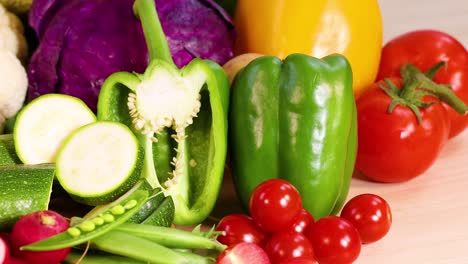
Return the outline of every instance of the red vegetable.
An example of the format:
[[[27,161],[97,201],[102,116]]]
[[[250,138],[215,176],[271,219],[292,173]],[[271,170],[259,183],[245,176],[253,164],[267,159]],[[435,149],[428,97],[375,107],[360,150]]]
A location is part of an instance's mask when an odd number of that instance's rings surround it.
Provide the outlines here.
[[[405,33],[389,41],[382,49],[381,60],[377,80],[393,76],[398,77],[401,66],[406,63],[410,63],[425,72],[440,61],[444,61],[448,64],[436,74],[433,80],[437,83],[450,85],[455,94],[468,105],[468,50],[458,41],[452,36],[443,32],[431,30],[419,30]],[[449,116],[450,122],[450,129],[449,138],[454,137],[463,131],[468,125],[468,115],[461,116],[449,106],[444,104]]]
[[[12,250],[14,255],[30,263],[39,264],[56,264],[61,262],[67,255],[70,251],[71,248],[49,251],[45,251],[41,252],[37,251],[21,251],[20,247],[55,235],[69,229],[69,222],[61,215],[53,211],[46,210],[32,213],[24,216],[17,221],[13,227],[11,235]]]
[[[252,218],[246,215],[238,214],[232,214],[222,218],[218,224],[216,228],[217,231],[224,231],[226,235],[221,235],[217,237],[218,241],[223,244],[229,246],[243,242],[248,242],[257,244],[263,246],[266,240],[266,236],[263,232],[253,220]]]
[[[0,264],[9,264],[10,262],[10,251],[7,243],[1,236],[0,239]]]
[[[411,179],[425,172],[433,163],[447,140],[450,126],[447,114],[445,109],[436,96],[448,103],[461,114],[466,112],[466,105],[455,96],[447,86],[435,84],[415,67],[410,65],[405,65],[401,70],[404,77],[403,81],[399,78],[391,78],[388,83],[381,81],[375,84],[357,99],[358,128],[358,150],[356,164],[356,168],[369,178],[381,182],[399,182]],[[439,64],[434,69],[443,65]]]
[[[315,220],[311,214],[305,209],[302,209],[292,225],[289,230],[296,231],[294,232],[300,233],[304,233],[307,228],[315,222]]]
[[[291,184],[285,180],[276,178],[265,181],[256,187],[252,193],[249,205],[250,214],[256,223],[266,232],[272,233],[281,231],[291,226],[302,209],[302,202],[301,197],[297,189]]]
[[[336,216],[328,216],[321,219],[311,226],[306,235],[311,242],[314,250],[315,257],[320,264],[346,264],[353,263],[359,256],[361,249],[361,243],[358,231],[356,229],[351,223],[344,219]]]
[[[352,198],[346,203],[341,212],[340,216],[350,222],[358,231],[360,235],[361,241],[363,244],[378,241],[386,235],[390,229],[392,222],[392,216],[389,204],[380,196],[373,194],[362,194]]]
[[[253,243],[242,242],[229,247],[220,254],[216,260],[216,264],[246,264],[250,263],[261,264],[270,264],[268,256],[263,249],[259,246]]]
[[[281,262],[280,264],[319,264],[315,258],[313,257],[296,257],[298,258],[294,258],[288,259],[286,260]]]
[[[303,235],[295,231],[288,230],[276,233],[268,240],[265,247],[265,251],[269,257],[272,264],[278,264],[286,260],[291,259],[297,257],[313,257],[314,253],[311,242]]]
[[[11,257],[10,262],[6,264],[31,264],[21,259],[15,257]]]

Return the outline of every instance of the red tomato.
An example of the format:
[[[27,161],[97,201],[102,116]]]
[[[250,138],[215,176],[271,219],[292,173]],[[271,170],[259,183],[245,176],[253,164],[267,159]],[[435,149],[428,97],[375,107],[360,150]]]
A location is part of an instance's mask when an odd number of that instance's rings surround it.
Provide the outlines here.
[[[319,264],[315,258],[316,257],[300,257],[296,258],[288,259],[286,260],[281,262],[280,264]]]
[[[265,251],[269,257],[272,264],[278,264],[283,261],[293,258],[302,257],[313,257],[314,254],[311,242],[302,234],[292,231],[288,230],[276,233],[268,240],[265,246]]]
[[[447,67],[440,69],[433,80],[437,83],[444,84],[449,84],[456,95],[468,105],[468,50],[459,42],[453,37],[446,33],[432,30],[420,30],[408,32],[391,40],[382,48],[381,60],[377,80],[393,76],[399,76],[399,70],[402,65],[409,62],[424,72],[436,64],[441,61],[447,62]],[[454,137],[464,130],[468,125],[468,115],[461,115],[456,112],[450,107],[444,104],[449,116],[450,122],[450,137]]]
[[[358,231],[360,235],[361,241],[363,244],[377,241],[384,237],[388,232],[392,223],[392,216],[389,204],[380,196],[373,194],[362,194],[352,198],[346,203],[341,212],[340,216],[350,222]]]
[[[216,260],[216,264],[245,264],[249,263],[262,264],[270,264],[268,256],[263,249],[259,246],[253,243],[241,242],[243,243],[236,244],[229,247],[220,254]]]
[[[251,196],[249,206],[250,214],[254,220],[264,231],[269,233],[278,232],[287,228],[292,225],[294,221],[299,214],[302,208],[302,202],[301,197],[297,189],[291,184],[285,180],[276,178],[267,180],[256,187]]]
[[[449,128],[449,121],[444,107],[434,98],[424,97],[425,102],[433,101],[437,103],[426,109],[420,109],[422,120],[420,125],[414,112],[407,107],[400,105],[396,106],[392,113],[387,112],[388,108],[392,101],[391,97],[378,87],[379,84],[387,86],[381,81],[366,91],[357,99],[358,131],[358,150],[356,162],[356,168],[369,178],[381,182],[399,182],[408,180],[421,174],[429,168],[437,157],[448,138]],[[391,78],[392,82],[399,86],[401,85],[401,79]]]
[[[243,242],[248,242],[257,244],[263,246],[266,240],[266,236],[253,220],[252,218],[246,215],[238,214],[232,214],[222,218],[218,224],[216,228],[217,231],[224,231],[225,235],[218,236],[217,240],[221,243],[228,246]]]
[[[361,243],[358,231],[356,229],[351,223],[344,219],[336,216],[327,216],[319,220],[314,224],[310,228],[307,232],[307,236],[311,242],[314,250],[315,257],[320,264],[346,264],[353,263],[359,256],[361,249]]]
[[[290,230],[300,233],[304,233],[304,232],[309,226],[315,222],[315,221],[312,215],[305,209],[301,209],[301,211],[290,228],[287,229]]]

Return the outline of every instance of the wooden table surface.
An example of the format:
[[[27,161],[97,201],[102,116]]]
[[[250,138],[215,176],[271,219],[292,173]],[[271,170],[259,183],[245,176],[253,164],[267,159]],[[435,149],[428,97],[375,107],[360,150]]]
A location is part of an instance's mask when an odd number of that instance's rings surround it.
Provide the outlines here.
[[[408,182],[397,184],[386,184],[374,183],[357,178],[353,179],[350,190],[349,199],[358,194],[370,192],[380,195],[388,201],[392,209],[393,215],[393,224],[387,236],[378,242],[363,247],[359,258],[356,263],[361,264],[468,264],[468,130],[448,142],[434,165],[424,174]],[[468,0],[379,0],[384,24],[384,42],[399,34],[416,29],[437,29],[451,34],[468,47]],[[234,205],[235,196],[232,189],[232,185],[229,181],[223,188],[218,206],[215,210],[215,215],[221,216],[226,213],[239,210],[227,205]]]

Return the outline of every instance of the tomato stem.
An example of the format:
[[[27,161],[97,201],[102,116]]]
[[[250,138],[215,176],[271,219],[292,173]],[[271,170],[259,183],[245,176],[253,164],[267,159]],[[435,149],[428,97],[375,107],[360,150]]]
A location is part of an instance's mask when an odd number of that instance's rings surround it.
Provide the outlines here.
[[[392,101],[388,108],[388,113],[392,113],[394,109],[397,105],[402,105],[411,109],[416,116],[419,124],[422,122],[420,108],[428,108],[438,101],[425,102],[421,99],[426,96],[432,96],[447,104],[460,114],[465,114],[467,110],[467,105],[454,94],[448,85],[434,83],[431,79],[434,77],[441,67],[446,66],[446,62],[440,62],[424,73],[414,66],[410,64],[406,64],[401,67],[400,72],[403,82],[401,90],[389,79],[384,79],[385,85],[380,85],[378,86],[388,94],[392,99]]]

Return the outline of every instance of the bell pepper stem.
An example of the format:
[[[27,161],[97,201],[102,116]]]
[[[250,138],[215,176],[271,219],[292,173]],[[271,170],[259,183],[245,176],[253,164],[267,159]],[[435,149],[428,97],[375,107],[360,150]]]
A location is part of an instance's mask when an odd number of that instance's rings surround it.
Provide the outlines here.
[[[153,60],[158,59],[163,60],[169,63],[174,64],[165,35],[162,28],[156,9],[156,5],[154,0],[136,0],[133,7],[135,15],[140,19],[143,29],[145,39],[148,49],[150,64]]]

